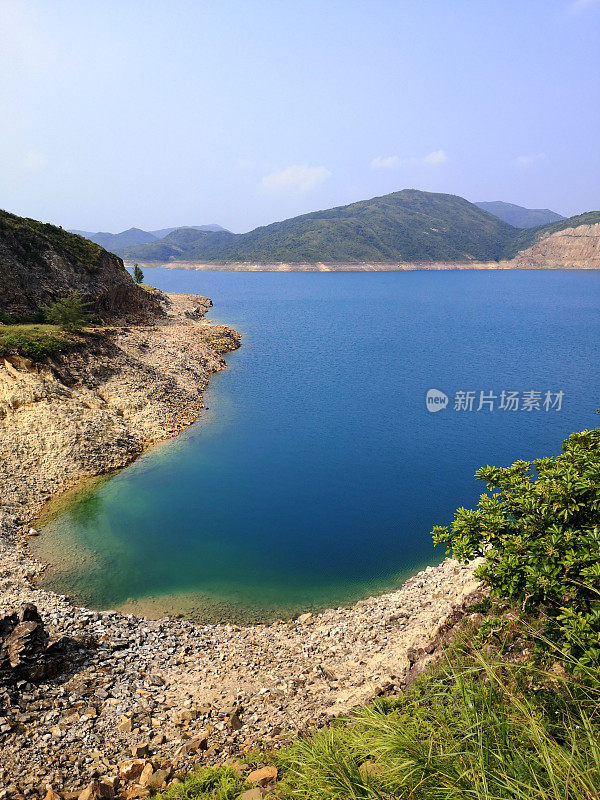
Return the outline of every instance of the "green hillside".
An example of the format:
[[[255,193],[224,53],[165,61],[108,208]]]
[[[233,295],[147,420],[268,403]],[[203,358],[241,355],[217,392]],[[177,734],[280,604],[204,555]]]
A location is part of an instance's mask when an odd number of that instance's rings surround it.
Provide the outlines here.
[[[381,262],[488,261],[498,259],[516,231],[513,227],[458,196],[410,190],[404,190],[387,195],[331,209],[311,213],[261,227],[244,234],[234,234],[227,232],[203,232],[190,229],[177,230],[160,241],[124,249],[123,254],[128,260],[163,261],[173,260],[237,262],[253,261],[262,262]]]
[[[518,231],[507,244],[502,257],[508,259],[515,257],[518,252],[532,246],[543,236],[550,234],[569,228],[585,225],[600,223],[600,211],[591,211],[583,214],[563,219],[555,223]]]
[[[557,222],[565,218],[563,216],[554,212],[549,209],[530,209],[515,204],[498,201],[482,202],[475,203],[478,207],[496,216],[500,219],[517,228],[532,228]]]

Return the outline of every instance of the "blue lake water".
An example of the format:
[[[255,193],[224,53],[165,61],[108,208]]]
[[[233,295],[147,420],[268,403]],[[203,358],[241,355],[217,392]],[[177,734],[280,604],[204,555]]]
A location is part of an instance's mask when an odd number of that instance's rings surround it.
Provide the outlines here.
[[[336,605],[397,586],[411,571],[443,559],[443,552],[433,548],[429,533],[433,524],[450,522],[456,506],[475,504],[484,486],[472,477],[477,467],[555,454],[569,432],[598,424],[594,411],[600,404],[600,365],[597,346],[600,329],[600,274],[553,271],[326,273],[197,272],[145,269],[146,281],[165,290],[206,294],[213,299],[212,319],[231,324],[243,334],[242,349],[226,356],[228,369],[212,378],[203,419],[173,440],[153,448],[130,467],[77,493],[46,525],[36,546],[52,564],[46,583],[94,607],[122,607],[157,614],[178,610],[205,619],[266,619],[324,605]],[[502,392],[541,392],[540,410],[510,411],[497,408]],[[448,406],[436,414],[426,410],[425,395],[433,387],[449,396]],[[456,392],[474,392],[473,411],[454,411]],[[564,392],[561,410],[544,410],[545,392]],[[497,399],[477,410],[481,391]]]

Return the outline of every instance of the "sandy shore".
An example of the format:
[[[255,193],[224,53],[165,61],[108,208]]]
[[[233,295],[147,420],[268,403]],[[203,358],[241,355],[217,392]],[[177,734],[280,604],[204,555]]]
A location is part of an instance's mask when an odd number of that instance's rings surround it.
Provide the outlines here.
[[[274,272],[370,272],[393,271],[453,271],[476,270],[540,269],[553,270],[600,270],[598,263],[590,264],[580,263],[569,265],[563,263],[551,264],[509,260],[494,262],[473,262],[457,263],[453,262],[419,263],[387,262],[382,263],[372,262],[339,263],[335,262],[305,263],[215,262],[174,261],[136,262],[142,267],[158,267],[168,269],[195,270]],[[132,267],[133,263],[126,262],[126,266]]]
[[[436,637],[459,613],[477,586],[472,569],[448,560],[411,578],[396,592],[294,620],[240,628],[232,625],[201,626],[182,619],[150,620],[132,615],[87,610],[31,582],[43,567],[31,556],[24,533],[44,501],[87,477],[103,473],[132,461],[149,443],[171,436],[198,417],[209,376],[224,365],[223,354],[239,345],[240,337],[233,329],[205,321],[208,299],[179,295],[167,300],[168,317],[154,325],[116,329],[96,343],[90,353],[60,357],[52,366],[39,368],[24,360],[12,359],[0,365],[0,464],[2,487],[0,514],[0,612],[8,612],[27,602],[35,603],[53,638],[68,636],[77,642],[77,658],[64,665],[62,677],[0,690],[0,797],[44,797],[48,786],[61,793],[80,790],[93,778],[104,778],[121,797],[139,777],[138,765],[127,767],[133,751],[141,764],[150,763],[166,785],[175,770],[221,761],[254,748],[276,746],[310,726],[325,724],[331,717],[381,693],[398,690],[409,677],[413,664],[434,651]]]

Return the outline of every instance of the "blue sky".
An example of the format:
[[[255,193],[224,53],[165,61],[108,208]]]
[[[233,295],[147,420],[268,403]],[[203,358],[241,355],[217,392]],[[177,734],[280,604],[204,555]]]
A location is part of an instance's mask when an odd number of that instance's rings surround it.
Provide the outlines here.
[[[411,187],[459,194],[471,200],[500,200],[572,214],[600,207],[600,0],[222,0],[218,2],[146,0],[0,0],[0,207],[71,228],[118,231],[131,226],[150,228],[216,222],[238,232],[297,214]]]

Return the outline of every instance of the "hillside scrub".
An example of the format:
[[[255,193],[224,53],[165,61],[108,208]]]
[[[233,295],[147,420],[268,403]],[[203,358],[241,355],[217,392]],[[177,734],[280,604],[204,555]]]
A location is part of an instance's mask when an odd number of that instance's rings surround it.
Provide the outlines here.
[[[508,468],[484,467],[475,474],[478,479],[486,481],[488,493],[483,494],[476,510],[458,509],[451,527],[437,526],[433,529],[434,541],[446,543],[448,552],[461,562],[484,556],[484,562],[477,572],[495,596],[519,603],[524,611],[543,612],[547,619],[546,635],[577,660],[577,667],[600,665],[600,428],[574,433],[565,441],[561,455],[529,461],[518,461]]]
[[[54,325],[26,324],[0,325],[0,356],[7,356],[15,354],[25,357],[37,362],[57,353],[69,351],[79,344],[79,339],[61,332],[58,326]]]

